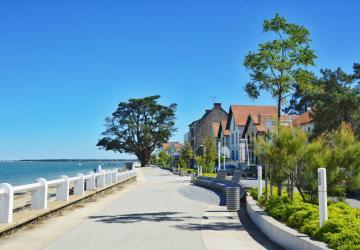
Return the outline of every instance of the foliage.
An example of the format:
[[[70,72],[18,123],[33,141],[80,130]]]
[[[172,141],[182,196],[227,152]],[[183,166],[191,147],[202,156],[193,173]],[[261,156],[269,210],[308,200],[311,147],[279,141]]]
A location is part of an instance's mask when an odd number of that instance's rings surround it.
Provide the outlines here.
[[[209,173],[215,172],[214,171],[215,161],[217,158],[217,153],[214,141],[210,136],[209,136],[205,138],[204,144],[204,148],[205,152],[204,157],[205,164],[204,165],[204,172]]]
[[[293,178],[295,177],[291,174],[297,171],[298,163],[304,154],[307,142],[307,134],[300,129],[281,126],[271,135],[272,138],[270,142],[265,142],[264,138],[259,138],[256,144],[255,150],[257,151],[257,154],[262,162],[272,167],[272,173],[270,181],[280,187],[286,179],[291,176]]]
[[[319,211],[318,206],[313,204],[302,202],[298,195],[292,203],[288,198],[283,196],[284,197],[271,197],[269,201],[262,200],[267,212],[273,217],[281,221],[291,227],[317,240],[322,241],[328,244],[330,248],[337,250],[345,250],[360,249],[360,239],[358,236],[360,232],[360,208],[352,208],[346,204],[341,202],[335,203],[330,203],[328,207],[329,211],[329,219],[321,229],[319,226]],[[251,194],[257,196],[256,192],[252,191]]]
[[[275,32],[277,39],[260,44],[257,52],[251,52],[244,58],[244,65],[250,72],[251,81],[245,85],[245,90],[251,98],[258,98],[262,90],[268,91],[277,101],[278,107],[278,120],[280,120],[281,109],[282,103],[286,102],[288,95],[298,89],[304,90],[310,88],[309,82],[315,78],[313,74],[305,68],[313,64],[316,57],[314,51],[310,49],[310,33],[305,27],[293,23],[289,23],[286,19],[278,14],[270,20],[265,20],[263,24],[263,32]]]
[[[180,172],[184,172],[189,174],[194,173],[196,173],[196,170],[190,168],[182,167],[180,168]]]
[[[158,158],[157,163],[161,165],[159,166],[165,167],[169,167],[171,162],[171,158],[165,151],[161,151],[158,156]]]
[[[266,164],[272,166],[272,178],[269,180],[280,187],[286,179],[290,178],[305,201],[316,201],[317,197],[317,169],[323,167],[327,169],[328,194],[344,198],[346,190],[354,190],[360,187],[360,144],[350,126],[346,124],[342,124],[340,128],[320,137],[315,138],[312,142],[308,143],[307,134],[299,129],[292,129],[288,127],[282,127],[272,134],[272,138],[269,142],[259,139],[256,144],[256,150],[261,161]]]
[[[215,173],[203,173],[203,176],[210,177],[215,177],[218,175]]]
[[[180,165],[188,168],[190,167],[190,160],[193,159],[194,155],[190,143],[185,143],[181,150],[180,162],[184,163],[183,164]]]
[[[126,102],[119,103],[117,110],[113,113],[111,117],[106,118],[106,129],[103,133],[104,137],[100,139],[97,145],[100,149],[111,150],[115,152],[135,154],[143,166],[148,165],[151,154],[156,147],[161,147],[163,143],[167,142],[172,134],[176,130],[174,126],[175,113],[177,104],[172,104],[168,106],[164,106],[156,103],[160,96],[150,96],[145,98],[135,99],[130,99]]]
[[[324,136],[329,150],[327,165],[326,166],[327,172],[328,192],[331,194],[336,195],[341,197],[345,195],[345,190],[353,190],[360,187],[360,143],[355,136],[353,130],[350,125],[343,123],[338,130],[336,130]]]
[[[152,154],[149,161],[151,165],[152,164],[154,165],[158,164],[158,162],[156,156],[157,155]]]
[[[314,131],[314,135],[319,135],[330,132],[335,129],[339,128],[342,122],[350,123],[354,129],[355,128],[357,135],[360,136],[360,87],[359,82],[356,86],[356,81],[360,79],[360,64],[354,64],[354,74],[348,74],[339,68],[334,71],[327,69],[320,70],[322,75],[317,81],[313,81],[308,83],[314,87],[304,90],[297,90],[292,97],[289,108],[286,110],[292,113],[301,113],[307,110],[308,106],[314,108],[314,122],[315,126]]]

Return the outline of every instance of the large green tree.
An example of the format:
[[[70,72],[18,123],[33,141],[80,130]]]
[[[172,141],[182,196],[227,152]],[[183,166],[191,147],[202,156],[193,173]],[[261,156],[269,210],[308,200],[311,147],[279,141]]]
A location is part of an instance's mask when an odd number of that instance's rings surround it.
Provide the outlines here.
[[[292,93],[298,88],[305,89],[309,87],[309,81],[315,78],[311,72],[307,70],[307,66],[314,65],[315,53],[310,47],[310,33],[305,27],[293,23],[289,23],[286,19],[277,13],[273,19],[263,21],[263,31],[266,33],[270,32],[274,33],[276,39],[258,45],[258,50],[255,52],[251,52],[244,58],[244,65],[250,72],[251,81],[246,84],[245,89],[248,95],[252,98],[258,98],[262,89],[268,92],[277,100],[278,112],[278,120],[279,122],[283,104]]]
[[[314,135],[319,135],[323,133],[328,133],[335,129],[339,128],[343,122],[351,124],[359,137],[360,133],[360,86],[359,82],[360,76],[360,64],[354,64],[354,71],[352,74],[348,74],[339,68],[334,71],[327,69],[320,70],[322,75],[318,80],[311,83],[314,87],[310,90],[298,90],[292,97],[288,111],[292,113],[302,113],[309,107],[314,108],[314,122],[315,124]]]
[[[166,106],[158,104],[159,95],[136,99],[130,99],[126,102],[121,102],[111,117],[106,118],[106,129],[103,133],[104,137],[100,139],[97,145],[102,149],[115,151],[116,152],[133,154],[137,156],[142,166],[148,165],[152,153],[156,147],[161,147],[163,143],[167,142],[176,128],[174,127],[175,113],[177,105],[173,104]]]

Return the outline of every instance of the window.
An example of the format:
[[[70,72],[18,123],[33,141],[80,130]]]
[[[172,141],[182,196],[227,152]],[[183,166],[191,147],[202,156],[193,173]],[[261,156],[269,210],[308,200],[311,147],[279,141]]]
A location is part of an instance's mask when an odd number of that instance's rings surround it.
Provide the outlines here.
[[[234,136],[235,135],[231,134],[231,144],[234,144]]]
[[[312,132],[311,131],[311,128],[309,126],[308,128],[308,133]]]
[[[238,133],[236,131],[236,144],[238,144]]]

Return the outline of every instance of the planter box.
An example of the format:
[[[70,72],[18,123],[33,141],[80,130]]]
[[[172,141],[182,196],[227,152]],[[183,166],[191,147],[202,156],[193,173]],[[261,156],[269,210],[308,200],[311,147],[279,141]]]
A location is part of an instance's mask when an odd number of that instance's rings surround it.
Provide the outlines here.
[[[255,200],[250,196],[246,196],[246,206],[247,212],[254,223],[269,239],[286,249],[297,250],[329,250],[325,243],[317,241],[311,240],[310,237],[295,230],[281,223],[270,216],[262,209],[257,205]]]

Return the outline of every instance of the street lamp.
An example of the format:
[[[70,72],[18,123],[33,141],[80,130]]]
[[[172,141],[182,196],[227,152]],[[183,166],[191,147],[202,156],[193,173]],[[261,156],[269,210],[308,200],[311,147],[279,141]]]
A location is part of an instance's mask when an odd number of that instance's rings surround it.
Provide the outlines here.
[[[230,157],[230,152],[229,148],[225,145],[221,148],[221,154],[222,152],[224,159],[224,163],[223,163],[224,165],[223,166],[225,170],[226,158],[226,157]]]

